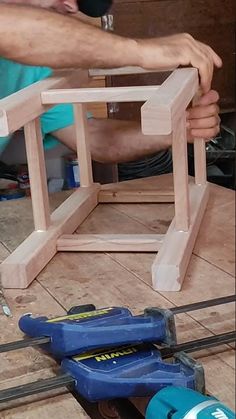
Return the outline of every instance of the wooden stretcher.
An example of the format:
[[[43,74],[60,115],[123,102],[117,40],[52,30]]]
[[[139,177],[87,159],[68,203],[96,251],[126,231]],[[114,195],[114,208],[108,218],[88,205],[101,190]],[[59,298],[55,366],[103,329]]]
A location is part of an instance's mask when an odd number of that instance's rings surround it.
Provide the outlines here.
[[[186,128],[186,108],[198,92],[198,71],[193,68],[175,69],[161,86],[150,86],[99,88],[89,87],[91,77],[102,71],[76,71],[56,74],[0,101],[0,136],[6,136],[24,126],[27,157],[30,180],[35,231],[1,264],[2,283],[5,288],[26,288],[58,251],[113,252],[158,252],[152,266],[152,281],[155,290],[175,291],[180,290],[207,203],[208,197],[208,185],[206,179],[206,156],[204,139],[194,141],[195,167],[195,182],[189,182],[188,175]],[[111,184],[109,189],[93,182],[93,179],[86,112],[86,104],[93,102],[133,102],[140,101],[145,102],[141,109],[141,118],[142,132],[147,135],[164,136],[172,136],[173,173],[174,191],[142,190],[132,191],[117,189],[115,184]],[[43,144],[39,119],[40,115],[54,105],[60,103],[73,103],[74,109],[78,159],[80,171],[80,186],[54,212],[50,214]],[[148,202],[175,202],[175,215],[165,235],[95,235],[73,234],[78,227],[99,203],[118,203],[121,202],[137,203]],[[127,73],[141,70],[128,68]],[[126,74],[126,69],[120,69],[121,74]],[[158,176],[156,180],[158,186]]]

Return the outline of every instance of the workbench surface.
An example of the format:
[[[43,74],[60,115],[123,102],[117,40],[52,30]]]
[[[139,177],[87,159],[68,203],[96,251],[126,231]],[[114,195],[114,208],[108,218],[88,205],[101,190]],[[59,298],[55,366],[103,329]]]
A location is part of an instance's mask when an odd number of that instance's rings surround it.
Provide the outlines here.
[[[148,253],[137,254],[131,253],[58,253],[40,274],[27,290],[6,290],[5,295],[13,313],[13,318],[7,318],[0,313],[0,344],[21,338],[21,334],[18,330],[17,321],[22,314],[30,312],[36,315],[61,315],[73,305],[92,303],[99,307],[116,305],[129,307],[135,314],[141,313],[146,306],[170,307],[228,295],[234,293],[234,230],[234,192],[212,184],[210,190],[210,197],[182,290],[181,292],[166,292],[158,293],[152,290],[150,268],[155,255]],[[79,228],[77,232],[90,233],[165,233],[174,213],[173,204],[105,204],[98,206]],[[45,399],[43,395],[28,398],[19,402],[13,402],[0,411],[0,418],[24,419],[55,418],[88,418],[86,413],[69,392],[65,389],[56,391]],[[49,357],[32,348],[0,355],[0,389],[46,377],[54,375],[55,364]],[[207,390],[234,409],[234,350],[232,346],[223,346],[194,354],[195,358],[201,359],[205,369]],[[177,316],[177,333],[179,342],[233,330],[235,322],[234,317],[234,303]],[[29,199],[0,202],[0,262],[33,230],[31,203]],[[172,188],[170,175],[126,182],[127,186],[154,189],[156,184],[160,187]],[[54,210],[71,192],[66,191],[51,196],[51,205]]]

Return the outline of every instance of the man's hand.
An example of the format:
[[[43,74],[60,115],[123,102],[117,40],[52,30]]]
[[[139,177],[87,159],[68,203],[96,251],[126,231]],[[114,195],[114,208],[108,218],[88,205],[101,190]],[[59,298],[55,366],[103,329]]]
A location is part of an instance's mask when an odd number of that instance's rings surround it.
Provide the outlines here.
[[[159,71],[167,68],[172,69],[181,65],[196,67],[199,71],[202,92],[206,93],[210,90],[214,67],[222,67],[222,62],[219,56],[208,46],[196,40],[190,34],[181,34],[161,38],[143,39],[135,39],[122,37],[85,23],[78,19],[45,10],[13,4],[2,4],[0,0],[0,56],[27,64],[45,66],[56,68],[109,68],[127,66],[140,66],[145,69]],[[16,0],[20,2],[26,0]]]
[[[201,97],[198,101],[196,105],[192,107],[187,110],[187,134],[188,142],[192,142],[194,138],[202,138],[208,141],[212,138],[216,136],[220,129],[219,107],[217,104],[219,97],[218,92],[211,90]]]
[[[212,48],[196,40],[190,35],[185,33],[161,38],[140,40],[137,41],[140,57],[140,66],[146,69],[159,69],[172,68],[180,66],[191,66],[196,67],[199,71],[201,87],[204,94],[210,90],[214,67],[222,67],[222,59],[214,52]]]

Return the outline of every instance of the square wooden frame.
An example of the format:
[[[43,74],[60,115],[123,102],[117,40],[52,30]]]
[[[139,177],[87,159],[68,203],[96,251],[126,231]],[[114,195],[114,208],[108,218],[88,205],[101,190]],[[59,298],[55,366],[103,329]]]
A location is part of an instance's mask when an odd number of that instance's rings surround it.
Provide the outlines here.
[[[103,88],[91,88],[88,71],[74,71],[70,73],[61,73],[24,89],[0,101],[0,136],[5,136],[24,126],[27,156],[31,187],[32,202],[35,230],[1,265],[2,284],[7,288],[26,288],[58,251],[99,251],[158,252],[152,267],[153,286],[155,290],[174,291],[180,290],[206,206],[208,198],[208,185],[206,179],[206,156],[204,140],[194,141],[195,163],[195,183],[189,184],[188,176],[185,109],[198,92],[198,74],[195,68],[175,69],[161,86],[150,86]],[[86,113],[86,102],[123,102],[144,101],[141,111],[142,129],[144,134],[157,136],[172,135],[174,194],[170,197],[169,193],[160,195],[157,191],[133,191],[129,194],[126,190],[113,193],[116,189],[113,183],[109,189],[93,182]],[[56,103],[73,103],[81,186],[50,215],[42,136],[38,117]],[[99,203],[140,202],[171,202],[175,203],[175,215],[165,235],[98,235],[72,234]],[[140,71],[140,69],[119,69],[120,75]],[[94,70],[90,75],[100,74]],[[109,70],[102,73],[109,74]]]

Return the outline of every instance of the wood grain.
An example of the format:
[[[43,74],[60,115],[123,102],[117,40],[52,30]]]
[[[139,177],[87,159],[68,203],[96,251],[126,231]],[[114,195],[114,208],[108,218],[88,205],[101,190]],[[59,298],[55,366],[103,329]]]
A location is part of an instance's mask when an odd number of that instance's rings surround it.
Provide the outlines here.
[[[206,155],[206,144],[204,138],[195,138],[194,141],[194,167],[195,183],[201,185],[202,185],[206,184],[207,180]],[[193,99],[192,103],[193,107],[196,106],[201,96],[201,92],[199,89],[199,91],[195,96]]]
[[[187,148],[186,127],[186,120],[184,115],[181,118],[175,126],[173,132],[172,149],[173,171],[174,190],[175,198],[175,226],[176,230],[181,231],[187,232],[189,229],[190,221],[190,217],[193,217],[192,211],[194,207],[190,208],[189,191],[188,166]]]
[[[0,263],[8,256],[10,252],[9,251],[0,241]]]
[[[185,110],[192,99],[198,88],[198,79],[197,70],[192,68],[188,68],[184,69],[179,69],[174,71],[162,84],[157,91],[141,108],[142,132],[146,135],[168,135],[171,133],[181,117],[185,114]]]
[[[92,88],[94,87],[75,89],[64,89],[50,90],[42,92],[41,96],[43,104],[49,104],[72,103],[91,103],[95,102],[99,103],[108,102],[119,102],[144,101],[149,99],[159,88],[159,86],[138,86],[136,87],[119,87],[115,88],[103,87]]]
[[[73,235],[62,235],[57,241],[57,250],[59,251],[100,252],[156,252],[159,250],[163,241],[163,235],[157,235],[151,234],[147,235],[133,234],[112,234],[75,234]]]
[[[70,233],[74,232],[77,226],[84,220],[97,204],[97,195],[99,186],[95,184],[90,187],[77,189],[51,216],[52,223],[50,229],[44,232],[34,231],[8,258],[4,260],[0,267],[1,271],[3,286],[7,288],[26,288],[56,253],[56,241],[59,236],[66,232]]]
[[[181,231],[176,229],[176,221],[174,217],[165,236],[162,247],[156,257],[152,267],[152,277],[154,289],[162,291],[179,291],[181,288],[192,252],[207,203],[209,190],[208,190],[207,186],[202,186],[191,185],[190,194],[190,200],[191,222],[188,231]]]
[[[150,267],[155,255],[127,253],[98,254],[94,260],[94,254],[82,253],[58,253],[41,273],[36,281],[26,290],[5,290],[6,296],[13,311],[14,318],[10,323],[4,316],[1,324],[3,333],[0,337],[3,341],[17,339],[21,335],[17,327],[17,320],[20,315],[29,311],[36,315],[42,314],[51,315],[62,314],[73,305],[93,303],[99,307],[113,305],[129,307],[135,314],[140,314],[146,306],[157,306],[165,308],[231,294],[234,290],[234,277],[226,272],[223,258],[218,260],[218,267],[215,262],[222,251],[231,253],[231,246],[227,240],[222,250],[222,232],[217,229],[223,223],[227,232],[234,209],[234,192],[210,184],[211,193],[207,211],[203,218],[212,217],[212,223],[203,224],[198,240],[202,240],[201,235],[208,236],[212,229],[218,231],[207,250],[203,245],[201,256],[192,255],[183,287],[180,293],[167,292],[157,293],[151,287],[151,278]],[[156,234],[165,233],[173,215],[173,204],[107,204],[98,206],[77,230],[86,234],[94,233],[121,234],[133,233]],[[208,391],[233,408],[234,394],[234,351],[227,346],[223,346],[214,349],[193,354],[204,364]],[[229,330],[234,326],[234,308],[232,303],[226,306],[212,308],[186,314],[178,315],[176,320],[179,342],[194,339]],[[39,400],[34,403],[23,403],[0,413],[7,418],[18,419],[28,414],[31,419],[55,415],[63,417],[70,414],[70,418],[85,417],[83,412],[74,400],[68,401],[68,395],[63,393],[54,396],[46,401]],[[38,374],[52,374],[53,365],[48,357],[42,357],[36,349],[12,353],[10,358],[0,358],[0,375],[5,377],[5,385],[16,376],[29,380]],[[14,247],[32,227],[32,219],[29,200],[1,202],[0,232],[9,245]],[[157,182],[156,178],[129,182],[128,188],[133,184],[139,189],[141,185],[153,189]],[[173,187],[170,176],[158,177],[158,188]],[[52,205],[54,209],[67,192],[52,197]],[[218,370],[221,378],[220,383],[215,377]],[[8,242],[6,233],[9,226]]]
[[[206,211],[204,215],[194,249],[195,254],[233,276],[235,272],[235,195],[233,191],[210,183],[209,185],[210,191]],[[138,204],[134,205],[130,204],[116,204],[115,209],[124,214],[149,227],[150,230],[158,234],[165,233],[172,220],[174,213],[174,208],[172,204]],[[151,189],[156,186],[160,188],[164,186],[166,190],[173,187],[172,175],[165,175],[151,178],[148,178],[147,188]],[[143,181],[147,183],[147,179],[134,180],[136,181],[121,182],[125,187],[130,188],[133,182],[135,188],[143,186]],[[194,182],[193,178],[190,182]],[[107,230],[107,233],[111,232]]]
[[[11,252],[17,248],[17,246],[23,242],[26,237],[34,231],[34,227],[32,209],[32,204],[30,198],[25,198],[20,201],[20,212],[19,209],[19,200],[12,200],[1,202],[0,221],[0,233],[1,241],[6,248]],[[71,195],[74,191],[70,190],[56,193],[49,195],[50,203],[50,208],[51,212],[52,212]]]
[[[49,228],[51,221],[50,217],[49,200],[47,184],[47,176],[46,171],[41,127],[39,118],[36,119],[31,121],[25,125],[24,134],[25,132],[25,141],[27,157],[27,161],[29,174],[32,203],[35,229],[37,231],[45,231]]]
[[[1,316],[1,326],[0,343],[4,343],[22,338],[22,333],[18,327],[18,318],[30,310],[35,316],[44,315],[51,317],[65,314],[65,310],[56,301],[40,284],[35,281],[29,289],[25,290],[6,290],[5,293],[13,312],[13,316],[10,320],[4,316]],[[65,389],[61,389],[43,395],[33,396],[17,401],[5,404],[1,404],[0,411],[0,417],[6,419],[19,419],[28,418],[37,419],[41,416],[45,418],[57,416],[62,418],[69,414],[71,418],[89,418],[70,393]],[[1,354],[0,361],[0,389],[6,388],[49,377],[54,375],[58,368],[56,363],[52,358],[35,348],[30,348]]]
[[[70,419],[89,419],[89,417],[83,409],[77,402],[72,395],[67,392],[62,390],[58,390],[56,391],[50,392],[50,394],[42,396],[37,398],[33,397],[23,399],[20,404],[15,403],[12,405],[16,407],[5,408],[4,411],[0,412],[1,416],[1,419],[37,419],[40,417],[45,418],[54,418],[56,414],[57,419],[63,419],[66,417],[70,417]],[[36,378],[46,377],[43,373],[33,375]]]
[[[118,190],[115,185],[112,189],[102,189],[99,193],[99,203],[161,203],[165,203],[174,202],[174,193],[169,191],[143,190],[135,190],[130,191],[126,190]]]
[[[76,71],[64,72],[61,71],[55,72],[55,75],[25,88],[20,91],[5,98],[0,100],[0,136],[6,136],[13,132],[14,132],[43,113],[51,107],[42,105],[40,93],[51,88],[59,88],[77,86],[77,87],[84,83],[87,83],[87,71],[77,70]]]
[[[93,182],[92,163],[90,149],[89,133],[87,119],[87,112],[86,105],[77,104],[73,106],[74,110],[75,126],[76,139],[77,155],[79,166],[80,186],[85,187],[92,186]]]

